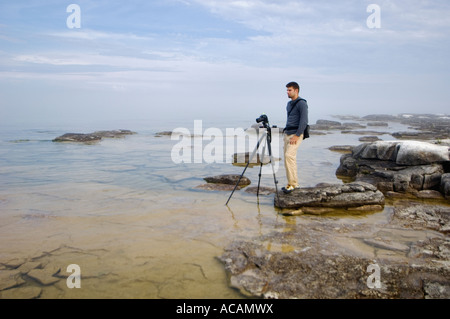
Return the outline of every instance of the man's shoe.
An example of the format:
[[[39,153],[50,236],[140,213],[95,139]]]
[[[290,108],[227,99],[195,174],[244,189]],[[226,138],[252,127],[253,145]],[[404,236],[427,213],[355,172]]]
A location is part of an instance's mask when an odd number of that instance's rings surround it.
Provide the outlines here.
[[[288,187],[283,187],[282,190],[285,194],[288,194],[292,192],[292,191],[296,188],[290,185],[286,186]]]

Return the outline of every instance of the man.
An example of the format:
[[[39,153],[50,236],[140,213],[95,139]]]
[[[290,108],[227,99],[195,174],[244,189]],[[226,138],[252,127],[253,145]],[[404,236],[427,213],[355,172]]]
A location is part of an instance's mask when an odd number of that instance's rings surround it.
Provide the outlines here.
[[[300,145],[303,140],[303,134],[308,123],[308,108],[307,101],[299,97],[300,86],[295,82],[291,82],[286,85],[288,98],[292,100],[288,102],[286,110],[288,114],[286,126],[284,130],[284,161],[286,172],[286,176],[288,181],[288,185],[282,188],[283,192],[290,193],[295,189],[300,187],[298,182],[297,167],[297,152]]]

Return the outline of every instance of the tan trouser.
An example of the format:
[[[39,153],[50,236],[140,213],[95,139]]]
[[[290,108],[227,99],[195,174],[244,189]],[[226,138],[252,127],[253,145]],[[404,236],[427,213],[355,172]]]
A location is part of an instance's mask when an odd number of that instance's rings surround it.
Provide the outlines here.
[[[288,181],[288,185],[294,186],[294,187],[298,185],[297,164],[297,152],[299,147],[303,140],[303,135],[300,136],[296,144],[292,145],[290,143],[290,138],[295,135],[288,135],[284,134],[284,161],[286,172],[286,176]]]

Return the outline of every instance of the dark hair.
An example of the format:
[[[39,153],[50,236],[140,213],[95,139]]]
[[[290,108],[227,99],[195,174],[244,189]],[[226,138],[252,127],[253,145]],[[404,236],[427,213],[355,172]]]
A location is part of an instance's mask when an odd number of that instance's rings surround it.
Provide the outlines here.
[[[298,83],[294,82],[290,82],[285,86],[288,88],[292,87],[293,88],[299,91],[300,91],[300,88]]]

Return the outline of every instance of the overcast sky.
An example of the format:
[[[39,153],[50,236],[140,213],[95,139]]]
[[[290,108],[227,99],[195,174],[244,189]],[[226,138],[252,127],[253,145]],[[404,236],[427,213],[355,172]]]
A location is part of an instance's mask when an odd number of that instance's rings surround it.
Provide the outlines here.
[[[285,118],[286,93],[285,83],[296,80],[301,86],[301,96],[307,99],[312,120],[330,114],[419,113],[449,113],[450,89],[450,0],[414,0],[378,1],[345,0],[341,1],[265,0],[157,0],[153,1],[79,0],[0,1],[0,123],[36,121],[55,122],[99,118],[108,120],[158,118],[162,121],[170,117],[187,119],[248,117],[253,119],[263,112],[275,118]],[[71,3],[80,7],[79,19],[70,19],[72,23],[79,21],[80,27],[70,28],[67,20],[75,11],[66,12]],[[367,11],[369,4],[376,4],[380,10],[380,20],[371,15],[377,11]],[[368,21],[379,23],[376,28],[369,28]]]

